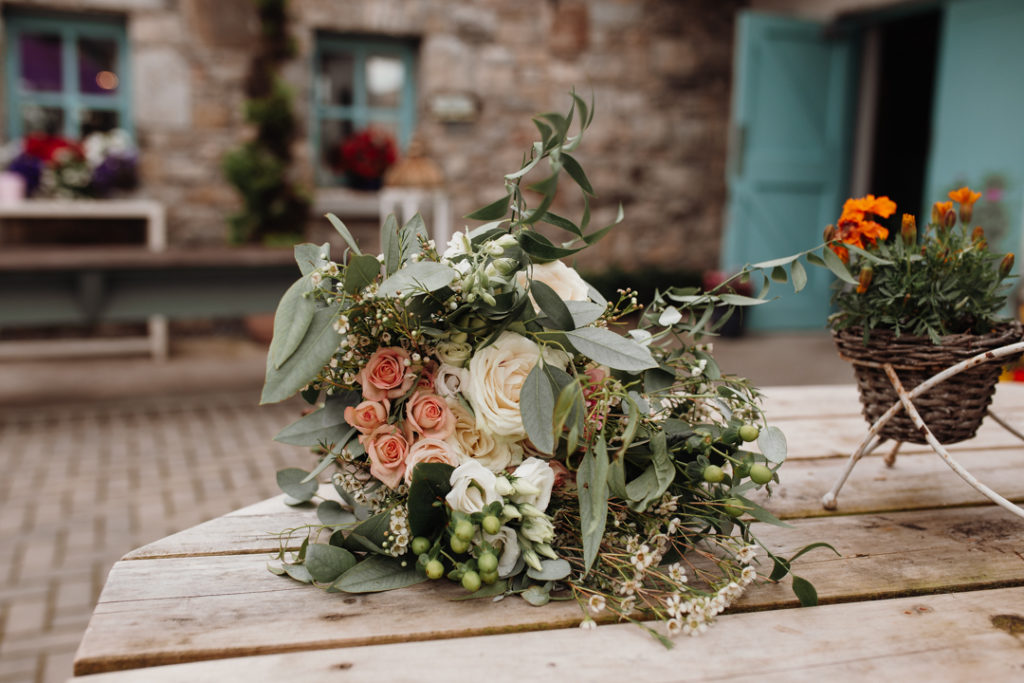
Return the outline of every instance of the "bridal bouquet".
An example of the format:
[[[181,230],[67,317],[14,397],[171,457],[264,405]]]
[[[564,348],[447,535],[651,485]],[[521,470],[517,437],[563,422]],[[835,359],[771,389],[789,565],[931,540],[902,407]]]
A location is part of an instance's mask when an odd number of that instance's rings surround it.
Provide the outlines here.
[[[278,441],[313,447],[320,459],[310,471],[292,467],[277,473],[290,504],[318,498],[320,476],[327,471],[339,499],[319,502],[318,522],[285,532],[275,572],[337,592],[371,592],[447,578],[477,597],[520,596],[536,606],[558,598],[576,599],[584,611],[583,627],[610,620],[659,619],[669,633],[698,634],[758,577],[759,552],[773,560],[769,580],[786,576],[792,562],[761,549],[751,531],[751,520],[778,521],[749,498],[751,490],[771,485],[786,454],[785,438],[777,428],[764,425],[756,390],[743,379],[723,374],[706,349],[692,342],[725,307],[762,303],[764,298],[671,289],[645,310],[628,289],[609,302],[562,261],[605,235],[615,225],[589,229],[590,181],[573,155],[593,114],[575,93],[569,115],[545,114],[534,120],[540,135],[520,169],[505,176],[504,196],[467,217],[483,224],[455,235],[443,250],[429,239],[419,215],[401,226],[390,216],[381,229],[382,254],[364,254],[341,222],[328,216],[348,246],[341,261],[331,260],[327,246],[301,245],[295,249],[302,276],[285,294],[277,311],[262,401],[277,402],[298,393],[317,408],[278,434]],[[582,190],[585,209],[578,223],[550,211],[562,172]],[[811,584],[794,576],[794,589],[803,604],[816,601]],[[541,224],[568,232],[568,242],[555,243],[535,228]],[[524,187],[524,178],[533,172],[542,178]],[[540,199],[531,209],[524,189]]]

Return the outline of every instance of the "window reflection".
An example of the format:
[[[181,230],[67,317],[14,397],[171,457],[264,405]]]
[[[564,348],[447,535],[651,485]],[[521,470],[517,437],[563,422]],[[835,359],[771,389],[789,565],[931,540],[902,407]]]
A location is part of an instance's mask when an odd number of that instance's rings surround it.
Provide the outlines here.
[[[111,39],[82,37],[77,40],[78,70],[78,85],[80,92],[88,94],[110,94],[116,92],[119,82],[116,72],[117,50],[116,42]]]
[[[61,68],[61,37],[56,34],[35,34],[27,33],[20,36],[20,44],[21,84],[24,89],[34,91],[60,91],[63,87]]]
[[[351,54],[343,52],[321,54],[318,73],[319,89],[323,103],[338,106],[347,106],[353,104],[354,76],[354,60]]]
[[[401,103],[401,91],[406,76],[404,65],[398,57],[376,55],[366,58],[366,71],[369,106],[398,107]]]

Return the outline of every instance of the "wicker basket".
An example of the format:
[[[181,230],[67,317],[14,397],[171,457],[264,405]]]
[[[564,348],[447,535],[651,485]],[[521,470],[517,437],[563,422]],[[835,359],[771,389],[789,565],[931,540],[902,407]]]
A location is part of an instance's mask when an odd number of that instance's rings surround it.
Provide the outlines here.
[[[908,391],[942,370],[985,351],[995,349],[1021,340],[1023,330],[1018,322],[1002,324],[986,335],[962,334],[945,336],[940,345],[932,344],[928,338],[905,335],[897,338],[889,331],[873,331],[869,343],[864,345],[862,330],[855,328],[832,333],[841,358],[853,363],[864,415],[871,425],[893,405],[899,398],[883,369],[868,366],[863,363],[890,363]],[[954,376],[913,400],[914,404],[926,424],[941,444],[964,441],[974,436],[985,415],[1001,371],[1002,364],[1012,362],[1015,358],[1007,357],[998,362],[983,364]],[[892,440],[923,444],[925,439],[905,413],[900,411],[888,421],[879,435]]]

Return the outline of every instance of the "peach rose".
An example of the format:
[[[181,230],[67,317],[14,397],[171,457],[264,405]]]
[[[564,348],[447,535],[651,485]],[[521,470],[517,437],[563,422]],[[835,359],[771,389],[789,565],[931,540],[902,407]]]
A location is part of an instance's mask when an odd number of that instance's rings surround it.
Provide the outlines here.
[[[407,426],[412,431],[426,437],[444,439],[451,434],[455,424],[455,418],[444,399],[428,391],[417,391],[406,404]]]
[[[350,406],[346,407],[344,413],[344,419],[351,426],[355,428],[362,434],[367,434],[387,422],[389,403],[386,399],[382,402],[370,401],[363,401],[354,407]]]
[[[456,467],[460,464],[458,456],[447,442],[441,439],[428,437],[420,439],[413,444],[409,452],[406,462],[405,481],[410,484],[415,465],[419,463],[443,463]]]
[[[372,354],[357,378],[362,387],[364,398],[377,401],[387,398],[399,398],[411,389],[416,380],[416,374],[408,370],[410,355],[408,351],[399,347],[385,347],[379,349]]]
[[[409,448],[409,444],[398,428],[393,425],[384,424],[379,426],[367,435],[360,436],[359,439],[366,451],[371,464],[370,473],[390,489],[396,488],[402,480],[406,470],[406,464]]]

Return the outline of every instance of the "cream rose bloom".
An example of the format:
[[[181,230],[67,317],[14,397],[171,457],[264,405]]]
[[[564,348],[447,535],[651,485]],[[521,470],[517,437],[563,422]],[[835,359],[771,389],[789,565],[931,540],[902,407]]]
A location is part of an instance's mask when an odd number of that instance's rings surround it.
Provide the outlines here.
[[[493,344],[477,352],[469,363],[469,381],[464,385],[463,392],[469,400],[475,412],[477,429],[514,440],[524,439],[526,435],[520,412],[520,393],[526,378],[541,356],[541,349],[535,342],[515,333],[506,331],[501,334]],[[545,362],[564,369],[568,363],[568,356],[562,352],[544,349]]]
[[[501,500],[495,490],[496,476],[477,461],[470,461],[460,465],[453,470],[450,479],[451,489],[446,497],[447,504],[453,509],[469,514],[480,512],[490,503]]]
[[[516,465],[522,461],[522,447],[517,443],[506,438],[499,437],[477,428],[476,419],[462,404],[455,400],[449,400],[449,407],[455,418],[454,432],[447,439],[459,456],[461,463],[473,460],[481,464],[489,470],[496,473],[503,471],[508,466]]]
[[[529,276],[534,280],[542,282],[552,288],[563,301],[586,301],[589,297],[589,286],[574,269],[566,265],[561,261],[556,260],[546,263],[533,265]],[[527,271],[520,271],[517,275],[517,280],[521,286],[526,287],[527,281]]]

